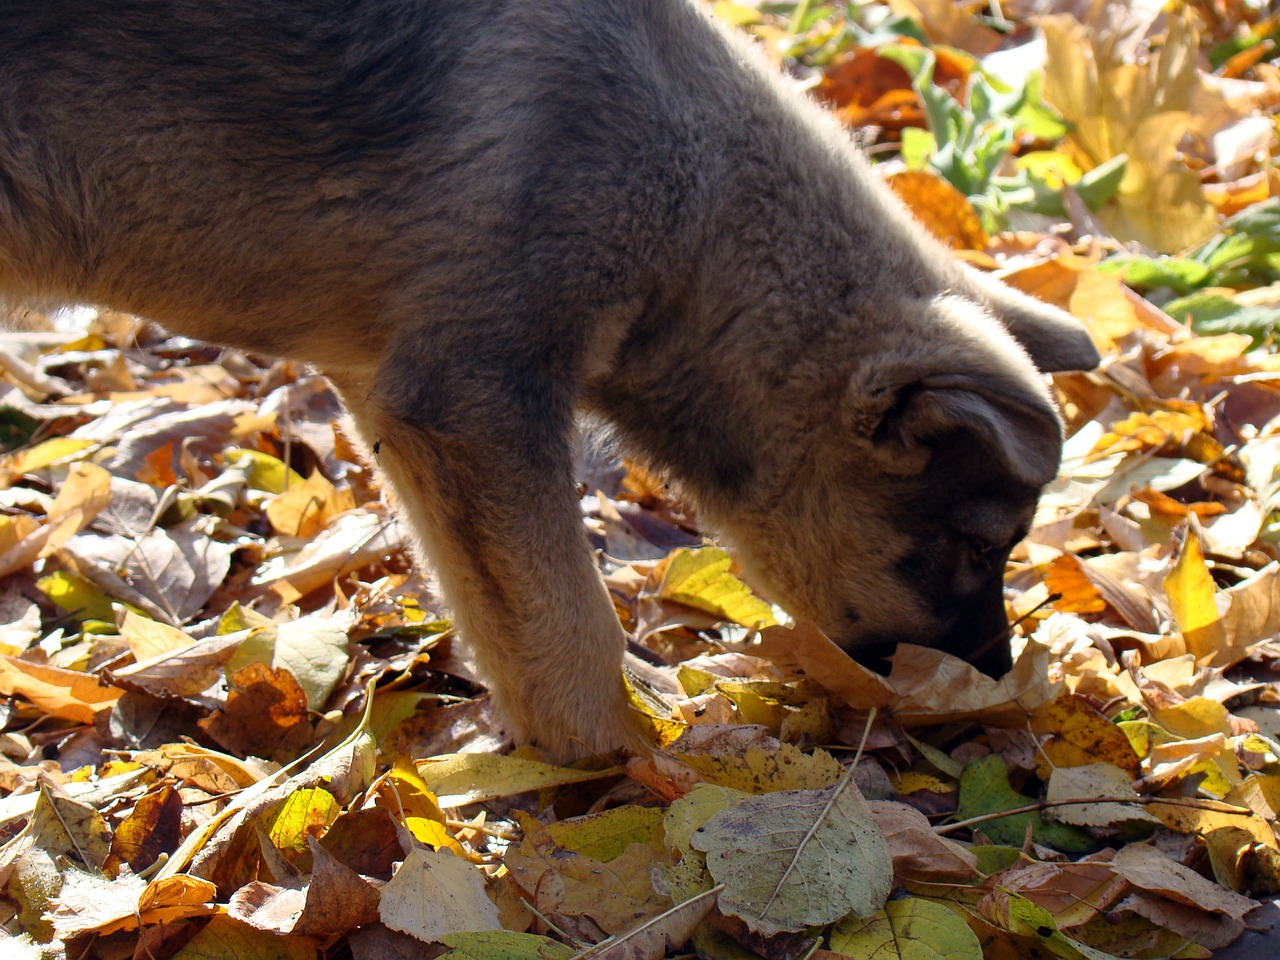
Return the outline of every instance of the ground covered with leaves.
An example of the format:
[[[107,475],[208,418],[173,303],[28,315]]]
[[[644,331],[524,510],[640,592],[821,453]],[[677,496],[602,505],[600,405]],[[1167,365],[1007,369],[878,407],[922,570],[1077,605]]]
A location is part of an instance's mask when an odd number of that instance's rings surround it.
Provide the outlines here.
[[[1280,175],[1276,170],[1280,19],[1242,0],[1179,5],[893,0],[886,4],[716,3],[716,13],[755,34],[797,80],[832,105],[923,221],[967,260],[1081,317],[1107,355],[1101,370],[1056,379],[1070,435],[1062,471],[1006,574],[1017,666],[999,682],[926,648],[901,648],[887,679],[854,664],[808,624],[792,625],[735,577],[731,556],[702,540],[696,520],[660,482],[583,444],[583,514],[620,616],[639,646],[676,670],[683,694],[673,704],[636,691],[656,745],[654,753],[557,767],[509,744],[373,476],[345,447],[333,392],[305,369],[173,338],[134,318],[99,313],[82,329],[4,334],[0,369],[0,815],[0,952],[7,958],[431,958],[827,958],[1207,957],[1241,935],[1258,900],[1280,895],[1280,359],[1272,348],[1280,312]]]

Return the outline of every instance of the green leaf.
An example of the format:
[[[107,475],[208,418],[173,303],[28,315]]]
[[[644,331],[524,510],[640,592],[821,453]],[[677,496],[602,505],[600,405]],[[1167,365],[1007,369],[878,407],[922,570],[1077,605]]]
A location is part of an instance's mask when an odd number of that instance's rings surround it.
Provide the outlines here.
[[[1193,330],[1202,335],[1215,335],[1227,333],[1243,334],[1252,338],[1256,347],[1276,338],[1280,325],[1280,308],[1272,306],[1244,305],[1218,293],[1199,292],[1177,299],[1165,305],[1166,312],[1175,319],[1181,321],[1190,320]]]
[[[1010,784],[1007,768],[1003,759],[995,754],[968,764],[961,777],[957,820],[963,820],[1029,805],[1035,801],[1015,791]],[[1036,842],[1067,853],[1088,853],[1100,849],[1100,844],[1082,830],[1064,824],[1045,821],[1037,812],[1025,812],[985,821],[975,827],[998,844],[1022,846],[1029,824]]]
[[[1017,129],[1039,141],[1056,141],[1065,136],[1071,128],[1056,110],[1045,101],[1043,93],[1043,73],[1037,70],[1028,75],[1021,100],[1021,107],[1011,116]]]
[[[1086,172],[1074,186],[1076,192],[1090,209],[1096,209],[1113,196],[1120,187],[1128,166],[1128,155],[1118,154]]]
[[[866,919],[845,918],[831,931],[829,950],[850,957],[874,957],[878,960],[982,960],[983,955],[980,943],[964,919],[943,904],[918,898],[889,901],[881,911]]]
[[[1267,255],[1280,252],[1280,197],[1275,197],[1249,207],[1224,221],[1220,233],[1198,250],[1194,257],[1214,270],[1220,271],[1226,268],[1260,260]]]
[[[1022,859],[1022,853],[1020,848],[991,844],[984,844],[971,847],[977,859],[978,870],[984,875],[989,876],[1000,872],[1013,866]]]
[[[906,127],[901,131],[900,154],[908,169],[913,170],[923,170],[928,164],[930,159],[936,148],[936,141],[931,133],[919,127]]]
[[[1179,293],[1186,293],[1208,283],[1212,277],[1212,271],[1202,263],[1192,259],[1171,257],[1153,257],[1138,255],[1122,255],[1109,258],[1098,265],[1101,272],[1119,274],[1126,284],[1143,292],[1164,287],[1171,288]]]
[[[479,932],[451,933],[441,937],[440,942],[453,949],[441,956],[452,960],[570,960],[577,952],[572,948],[547,937],[527,933],[500,930]]]

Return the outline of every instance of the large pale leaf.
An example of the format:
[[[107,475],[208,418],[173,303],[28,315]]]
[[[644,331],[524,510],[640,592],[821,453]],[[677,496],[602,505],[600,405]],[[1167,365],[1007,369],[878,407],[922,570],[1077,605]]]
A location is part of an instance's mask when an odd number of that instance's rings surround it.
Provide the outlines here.
[[[891,889],[893,880],[890,852],[851,776],[846,776],[835,786],[821,790],[784,791],[749,798],[713,816],[693,837],[693,847],[706,853],[708,867],[714,879],[726,886],[719,903],[721,911],[742,918],[752,930],[769,935],[835,921],[849,912],[866,917],[882,907]]]

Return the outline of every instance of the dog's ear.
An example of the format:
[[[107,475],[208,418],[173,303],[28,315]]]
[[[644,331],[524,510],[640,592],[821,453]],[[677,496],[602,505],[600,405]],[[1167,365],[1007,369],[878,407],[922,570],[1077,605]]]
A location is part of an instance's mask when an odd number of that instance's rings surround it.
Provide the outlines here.
[[[1100,361],[1099,353],[1083,324],[1066,312],[1012,288],[989,275],[966,269],[966,274],[994,315],[1026,351],[1038,369],[1046,373],[1093,369]]]
[[[985,381],[968,375],[936,375],[920,379],[901,390],[874,432],[873,439],[878,459],[889,473],[914,474],[923,469],[933,451],[949,438],[961,433],[971,436],[998,471],[1027,486],[1040,487],[1052,480],[1058,470],[1062,441],[1062,424],[1046,397],[1027,392],[1011,384]]]

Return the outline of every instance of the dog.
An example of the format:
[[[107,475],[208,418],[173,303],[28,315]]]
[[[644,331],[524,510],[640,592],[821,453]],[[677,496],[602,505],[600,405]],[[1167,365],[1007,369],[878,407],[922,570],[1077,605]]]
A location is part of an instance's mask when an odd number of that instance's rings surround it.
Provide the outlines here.
[[[794,615],[814,620],[855,657],[875,660],[901,640],[937,645],[996,673],[1008,666],[1001,572],[1059,461],[1063,428],[1041,372],[1092,368],[1099,355],[1074,318],[957,265],[905,212],[830,117],[787,85],[762,57],[688,0],[7,0],[0,12],[0,290],[9,302],[89,302],[148,317],[184,335],[306,361],[328,376],[345,402],[356,434],[392,489],[514,733],[558,758],[637,744],[621,671],[625,638],[584,535],[571,467],[572,434],[582,413],[607,421],[620,445],[672,479],[708,524],[736,548],[748,579]]]

